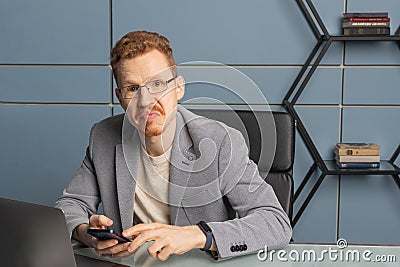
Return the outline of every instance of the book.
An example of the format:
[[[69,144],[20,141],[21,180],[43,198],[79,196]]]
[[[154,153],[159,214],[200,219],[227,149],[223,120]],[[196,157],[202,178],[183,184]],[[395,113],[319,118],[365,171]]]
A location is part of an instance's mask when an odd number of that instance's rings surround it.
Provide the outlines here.
[[[354,13],[343,13],[343,18],[357,18],[361,17],[366,18],[384,18],[388,17],[388,12],[356,12]]]
[[[335,158],[338,162],[343,163],[341,162],[351,163],[355,162],[360,163],[376,163],[380,162],[380,157],[379,155],[375,156],[350,156],[346,155],[344,156],[336,155]]]
[[[384,35],[390,35],[390,28],[388,27],[349,27],[347,28],[343,28],[343,35],[348,36],[365,36]]]
[[[343,18],[342,22],[390,22],[390,18],[385,17],[381,18],[377,18],[371,17],[373,18],[363,17],[358,18],[352,17],[348,18]]]
[[[372,149],[376,150],[377,148],[379,151],[380,147],[378,144],[374,143],[361,143],[349,142],[347,143],[337,143],[335,146],[336,148],[341,149]]]
[[[336,162],[337,166],[341,169],[376,169],[380,167],[380,163],[344,163]]]
[[[352,27],[390,27],[390,22],[343,22],[342,25],[343,28]]]
[[[343,156],[347,155],[350,156],[354,155],[357,156],[376,156],[380,155],[380,150],[378,149],[341,149],[335,148],[334,152],[335,152],[336,155]]]

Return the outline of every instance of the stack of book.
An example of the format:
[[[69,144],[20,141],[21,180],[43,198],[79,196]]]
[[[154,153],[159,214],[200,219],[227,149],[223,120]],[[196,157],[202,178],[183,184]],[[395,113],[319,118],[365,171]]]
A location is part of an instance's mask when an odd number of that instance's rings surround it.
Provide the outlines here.
[[[380,146],[376,144],[372,143],[338,143],[335,147],[335,157],[337,166],[342,169],[352,169],[354,168],[359,169],[380,168]]]
[[[344,36],[358,36],[363,35],[361,36],[370,35],[390,35],[390,19],[387,12],[377,12],[373,13],[344,13],[342,22],[343,32]]]

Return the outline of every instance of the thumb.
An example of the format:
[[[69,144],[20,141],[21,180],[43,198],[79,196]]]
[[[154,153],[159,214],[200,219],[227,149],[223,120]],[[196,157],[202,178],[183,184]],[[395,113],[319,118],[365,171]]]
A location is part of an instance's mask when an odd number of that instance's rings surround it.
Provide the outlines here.
[[[113,223],[113,221],[107,217],[103,215],[99,215],[95,214],[96,215],[92,215],[89,219],[89,223],[90,227],[97,228],[103,228],[111,226]]]

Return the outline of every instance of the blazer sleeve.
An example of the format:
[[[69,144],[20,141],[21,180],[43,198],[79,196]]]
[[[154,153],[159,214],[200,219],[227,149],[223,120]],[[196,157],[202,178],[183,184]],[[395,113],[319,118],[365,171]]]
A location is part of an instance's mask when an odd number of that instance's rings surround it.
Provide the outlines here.
[[[266,247],[270,250],[285,247],[290,241],[292,234],[292,230],[289,218],[280,205],[274,192],[271,186],[260,177],[257,166],[253,161],[249,159],[247,146],[243,137],[240,132],[233,130],[225,136],[220,148],[219,155],[219,169],[220,189],[223,195],[227,197],[232,207],[237,214],[237,218],[222,222],[209,222],[208,224],[212,230],[218,253],[219,259],[222,259],[245,254],[253,253]],[[232,246],[246,244],[246,250],[239,251],[235,251]]]
[[[63,191],[62,195],[56,202],[55,207],[56,207],[62,210],[65,216],[68,231],[71,237],[74,229],[79,225],[85,223],[89,224],[89,217],[96,213],[101,198],[100,197],[95,169],[92,160],[92,135],[94,126],[93,126],[90,134],[89,147],[87,148],[85,157],[80,167],[68,186]]]

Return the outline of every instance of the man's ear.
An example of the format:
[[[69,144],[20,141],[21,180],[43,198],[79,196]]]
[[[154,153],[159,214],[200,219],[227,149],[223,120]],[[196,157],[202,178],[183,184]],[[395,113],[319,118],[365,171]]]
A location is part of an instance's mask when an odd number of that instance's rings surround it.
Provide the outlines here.
[[[183,77],[184,76],[178,76],[176,79],[176,90],[177,100],[179,100],[183,98],[185,91],[185,81]]]
[[[126,104],[123,100],[120,90],[117,88],[115,88],[115,94],[119,101],[121,107],[125,110],[126,110],[127,106],[126,108]]]
[[[124,102],[121,94],[121,90],[117,89],[119,88],[117,86],[115,89],[115,94],[118,99],[121,106],[122,107],[124,108],[123,105]],[[116,72],[113,68],[113,79],[116,85],[118,86],[118,82],[117,82],[118,80],[117,79]]]
[[[118,99],[121,105],[122,100],[121,102],[121,96],[122,98],[120,90],[117,88],[115,88],[115,94]]]

